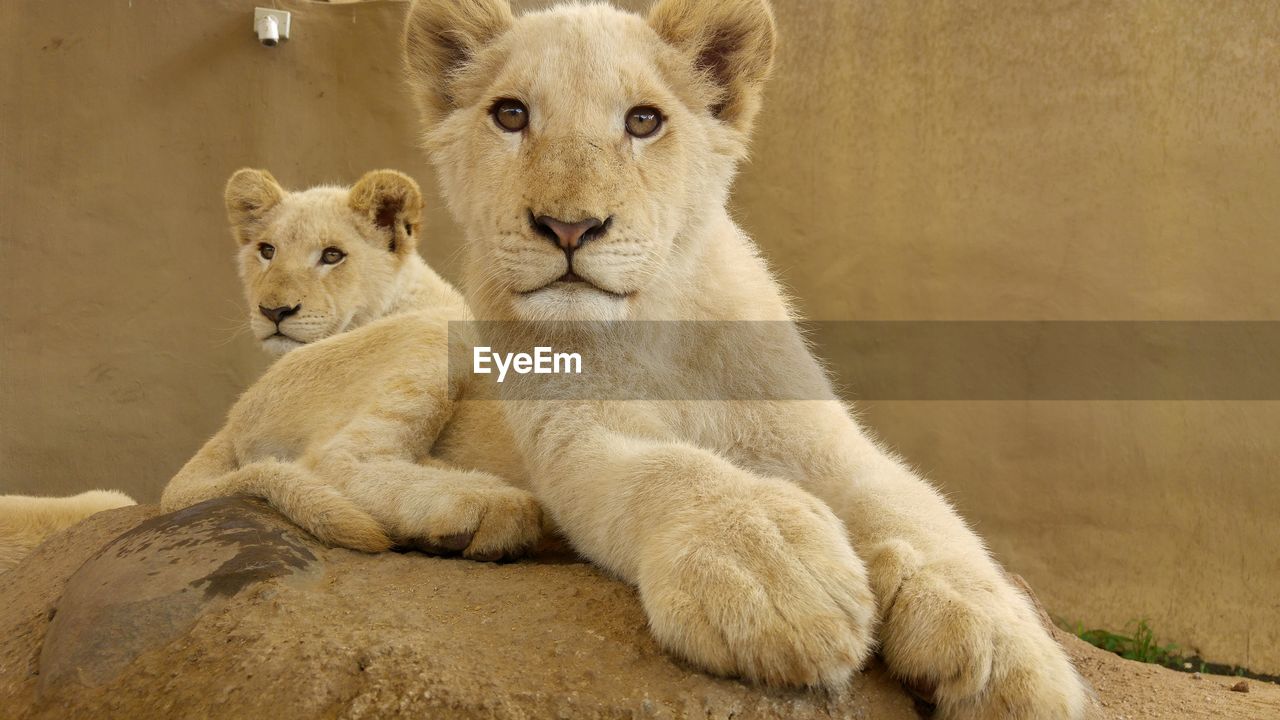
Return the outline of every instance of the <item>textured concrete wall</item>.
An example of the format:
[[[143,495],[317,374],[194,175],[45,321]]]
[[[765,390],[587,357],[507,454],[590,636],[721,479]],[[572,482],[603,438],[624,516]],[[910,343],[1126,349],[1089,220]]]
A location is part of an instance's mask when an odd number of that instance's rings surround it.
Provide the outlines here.
[[[1280,305],[1280,13],[1273,2],[902,3],[777,0],[782,42],[779,68],[734,200],[738,214],[813,318],[937,320],[1277,320]],[[0,332],[0,489],[61,494],[93,486],[117,487],[153,500],[164,482],[216,427],[233,398],[263,367],[247,335],[219,195],[225,177],[242,164],[269,167],[287,185],[351,181],[375,165],[402,168],[432,187],[400,81],[397,44],[402,3],[279,3],[295,12],[294,39],[271,51],[257,45],[250,30],[251,0],[174,4],[157,0],[17,1],[0,4]],[[1211,658],[1280,673],[1280,404],[1273,402],[882,402],[865,403],[867,423],[947,489],[1005,562],[1029,579],[1051,610],[1070,620],[1112,627],[1146,616],[1161,635]],[[425,255],[449,274],[460,235],[433,197]]]

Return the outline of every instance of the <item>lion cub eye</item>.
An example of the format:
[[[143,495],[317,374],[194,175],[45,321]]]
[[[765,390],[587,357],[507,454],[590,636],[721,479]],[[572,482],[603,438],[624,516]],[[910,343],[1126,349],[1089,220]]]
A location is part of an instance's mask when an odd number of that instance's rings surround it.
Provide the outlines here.
[[[527,107],[518,100],[510,98],[503,98],[494,103],[490,112],[496,124],[506,132],[519,132],[527,127],[529,120],[529,113]]]
[[[260,243],[258,246],[258,250],[259,254],[263,259],[270,260],[274,257],[275,250],[275,246],[265,243]]]
[[[321,255],[321,263],[325,265],[334,265],[342,261],[346,256],[346,252],[334,247],[325,248]]]
[[[663,123],[662,113],[656,108],[649,106],[637,106],[628,111],[625,122],[627,132],[635,138],[646,138],[656,133]]]

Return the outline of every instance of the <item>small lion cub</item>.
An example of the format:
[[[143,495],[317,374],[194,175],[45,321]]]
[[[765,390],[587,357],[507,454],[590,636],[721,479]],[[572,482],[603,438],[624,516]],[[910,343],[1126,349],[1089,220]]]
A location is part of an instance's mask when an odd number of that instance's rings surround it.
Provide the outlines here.
[[[265,170],[240,170],[230,178],[225,197],[255,334],[266,350],[282,356],[234,404],[222,429],[181,469],[164,490],[161,503],[166,512],[237,492],[263,498],[294,522],[329,544],[370,552],[384,551],[394,544],[461,553],[465,557],[484,561],[522,553],[542,536],[542,513],[532,495],[491,472],[461,467],[435,454],[437,441],[456,447],[460,436],[483,438],[484,456],[508,434],[499,412],[469,412],[461,431],[455,417],[471,388],[464,370],[450,372],[448,321],[471,319],[462,296],[419,258],[416,245],[423,201],[417,183],[399,172],[371,171],[350,188],[326,187],[286,193]]]

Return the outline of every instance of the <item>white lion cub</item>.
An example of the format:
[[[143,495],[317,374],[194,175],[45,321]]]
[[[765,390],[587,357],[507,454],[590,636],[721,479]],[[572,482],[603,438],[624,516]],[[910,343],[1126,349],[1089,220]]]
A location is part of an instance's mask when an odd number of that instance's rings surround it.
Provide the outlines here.
[[[558,350],[579,351],[594,371],[573,382],[578,401],[531,400],[503,403],[534,488],[548,513],[578,551],[636,585],[655,637],[670,650],[708,670],[782,684],[840,686],[877,647],[894,674],[932,692],[940,717],[1064,720],[1083,716],[1087,696],[1065,653],[1042,626],[1031,603],[1004,575],[977,537],[940,494],[859,427],[797,332],[758,347],[743,341],[752,333],[706,332],[717,323],[784,322],[794,316],[789,301],[755,246],[725,210],[730,184],[747,142],[774,56],[775,22],[767,0],[657,0],[645,18],[599,3],[565,4],[515,17],[507,0],[415,0],[407,21],[407,63],[424,122],[424,139],[457,222],[466,230],[466,292],[478,319],[519,322],[483,329],[485,345],[519,347],[524,339],[506,334],[513,325],[544,326]],[[604,326],[660,319],[659,328],[593,338],[548,321],[581,320]],[[747,399],[773,388],[803,391],[770,399]],[[528,381],[507,379],[501,394],[513,398]],[[618,402],[618,387],[641,399]]]
[[[161,506],[170,511],[212,498],[239,493],[262,497],[292,520],[327,543],[375,553],[398,543],[460,552],[466,557],[486,560],[519,553],[540,538],[542,513],[530,494],[481,469],[462,469],[452,462],[464,455],[455,439],[468,434],[479,439],[474,454],[482,460],[465,467],[519,472],[502,464],[504,428],[494,412],[457,413],[470,388],[466,377],[450,377],[448,321],[470,318],[462,297],[419,258],[415,248],[422,198],[414,180],[387,170],[368,173],[351,188],[317,188],[288,194],[265,171],[241,170],[232,176],[226,190],[227,211],[239,246],[240,265],[255,334],[269,352],[285,353],[234,405],[223,428],[181,469],[164,490]]]

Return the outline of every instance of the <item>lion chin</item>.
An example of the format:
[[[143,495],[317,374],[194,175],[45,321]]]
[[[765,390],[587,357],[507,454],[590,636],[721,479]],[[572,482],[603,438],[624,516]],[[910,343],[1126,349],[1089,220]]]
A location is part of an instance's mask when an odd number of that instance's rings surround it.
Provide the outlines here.
[[[587,281],[579,280],[571,282],[556,281],[535,290],[515,294],[512,304],[512,310],[517,319],[529,321],[617,321],[627,319],[628,304],[626,296],[605,290]]]
[[[294,349],[304,346],[306,343],[278,333],[262,339],[260,342],[262,349],[266,354],[272,357],[278,357],[283,355]]]

